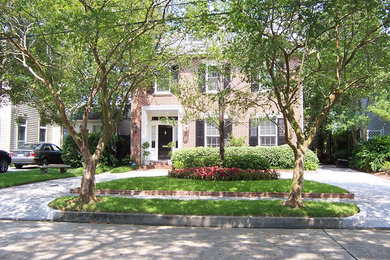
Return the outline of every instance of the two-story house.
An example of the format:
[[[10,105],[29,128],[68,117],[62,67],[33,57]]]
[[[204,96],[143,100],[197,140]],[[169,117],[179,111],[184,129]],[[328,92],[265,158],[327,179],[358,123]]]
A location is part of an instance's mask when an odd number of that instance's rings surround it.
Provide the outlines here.
[[[220,81],[222,72],[218,68],[216,62],[203,59],[192,61],[192,68],[181,68],[175,65],[170,67],[170,73],[164,73],[164,78],[157,78],[148,91],[140,89],[132,96],[131,119],[131,152],[138,163],[143,163],[143,151],[142,146],[146,141],[149,145],[149,154],[147,159],[153,161],[165,161],[170,159],[170,149],[169,143],[174,142],[173,150],[200,146],[219,147],[219,130],[207,120],[182,121],[186,109],[171,91],[175,83],[185,87],[190,91],[200,87],[206,93],[212,94],[217,92],[221,84],[226,84],[226,78],[229,82],[229,87],[239,87],[246,90],[254,95],[262,95],[261,86],[245,82],[232,67],[230,74]],[[286,143],[283,128],[283,117],[276,112],[277,108],[264,98],[263,102],[268,102],[268,109],[264,112],[264,106],[253,107],[240,116],[239,120],[235,120],[225,126],[225,138],[229,133],[236,138],[244,138],[245,145],[256,146],[278,146]],[[302,96],[295,112],[299,121],[303,126],[303,107]],[[273,113],[273,121],[265,119],[264,115]],[[255,117],[262,118],[256,124],[251,123]],[[197,79],[202,76],[202,80]]]

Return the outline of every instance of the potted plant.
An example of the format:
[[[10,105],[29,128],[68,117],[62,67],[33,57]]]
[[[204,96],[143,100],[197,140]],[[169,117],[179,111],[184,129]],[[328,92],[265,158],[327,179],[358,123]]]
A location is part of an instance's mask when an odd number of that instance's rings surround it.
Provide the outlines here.
[[[148,142],[144,142],[142,145],[143,154],[142,152],[143,158],[143,162],[145,165],[149,165],[150,163],[150,161],[148,157],[150,155],[150,151],[149,150],[150,144]]]

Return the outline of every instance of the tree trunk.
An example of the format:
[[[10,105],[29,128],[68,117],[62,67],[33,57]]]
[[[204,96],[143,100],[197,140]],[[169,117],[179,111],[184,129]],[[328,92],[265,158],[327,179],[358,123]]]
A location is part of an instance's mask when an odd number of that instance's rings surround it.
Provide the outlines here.
[[[305,149],[297,149],[294,151],[295,163],[294,161],[293,177],[292,184],[290,189],[290,193],[288,199],[282,205],[290,207],[295,208],[299,208],[303,206],[302,195],[302,189],[304,178],[304,163],[306,151]]]
[[[224,161],[225,145],[225,124],[224,117],[225,113],[224,98],[220,96],[218,100],[219,116],[218,114],[219,126],[219,133],[220,143],[219,152],[220,158],[222,165],[224,165]]]
[[[222,165],[224,162],[225,144],[224,136],[225,134],[224,124],[224,120],[220,120],[219,125],[219,133],[220,143],[219,152],[220,158]]]
[[[82,175],[81,185],[79,198],[81,202],[86,203],[98,201],[95,195],[95,173],[98,161],[91,158],[87,159],[89,160],[85,160],[85,167],[83,177]]]

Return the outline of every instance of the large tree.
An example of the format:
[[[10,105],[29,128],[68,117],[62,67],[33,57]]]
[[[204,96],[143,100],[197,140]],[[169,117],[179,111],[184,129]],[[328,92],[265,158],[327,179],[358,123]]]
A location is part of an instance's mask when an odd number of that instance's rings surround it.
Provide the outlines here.
[[[167,57],[167,47],[170,39],[166,21],[169,11],[170,0],[119,1],[105,0],[96,1],[88,0],[39,0],[35,1],[19,0],[10,0],[1,2],[1,31],[2,59],[14,62],[24,69],[22,74],[13,73],[14,64],[7,67],[7,76],[1,80],[6,80],[9,87],[24,85],[23,93],[26,100],[40,111],[46,118],[59,123],[67,128],[82,153],[85,169],[81,182],[80,198],[82,202],[95,201],[95,171],[100,157],[119,120],[128,108],[129,100],[136,89],[148,85],[147,81],[152,73]],[[88,120],[91,110],[99,111],[103,129],[95,152],[92,154],[88,148]],[[78,135],[74,123],[74,115],[78,115],[82,111],[81,135]],[[22,81],[25,84],[15,84]]]
[[[268,91],[260,93],[277,106],[284,119],[286,141],[293,150],[295,158],[292,183],[289,196],[283,205],[300,208],[303,204],[301,195],[304,176],[304,162],[306,152],[321,124],[333,107],[344,94],[361,89],[371,87],[370,80],[378,73],[388,68],[385,48],[388,44],[389,38],[386,32],[389,19],[388,6],[382,1],[377,0],[361,1],[348,0],[336,1],[256,0],[229,0],[226,6],[228,11],[226,28],[232,32],[232,38],[227,53],[244,74],[256,75],[257,81]],[[296,110],[303,93],[316,93],[318,97],[317,110],[305,110],[311,114],[311,123],[305,130],[303,125],[297,118]]]

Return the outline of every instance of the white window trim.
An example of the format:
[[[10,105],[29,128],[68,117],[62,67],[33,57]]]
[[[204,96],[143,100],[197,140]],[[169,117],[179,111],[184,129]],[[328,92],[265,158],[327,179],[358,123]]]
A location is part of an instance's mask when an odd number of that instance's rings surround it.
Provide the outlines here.
[[[261,132],[261,128],[260,130],[261,125],[259,123],[258,130],[258,142],[259,146],[278,146],[278,128],[277,123],[276,125],[273,121],[266,119],[268,120],[261,120],[259,121],[270,122],[274,125],[275,133],[274,135],[269,135],[271,134],[266,135],[262,135]],[[267,145],[265,145],[261,143],[261,137],[275,137],[275,143],[272,145],[265,144]]]
[[[218,90],[209,90],[208,82],[209,70],[209,66],[217,67],[218,70],[218,65],[216,61],[204,61],[203,64],[206,65],[205,78],[205,93],[208,93],[213,94],[218,93]],[[218,72],[218,83],[217,87],[219,90],[223,82],[221,81],[220,72]]]
[[[173,76],[173,72],[172,69],[173,65],[172,65],[170,66],[169,67],[170,72],[169,75],[169,90],[163,90],[165,91],[158,90],[158,79],[156,76],[154,83],[154,94],[159,95],[163,95],[172,94],[171,90],[175,80]]]
[[[157,78],[155,79],[154,90],[154,94],[159,95],[163,95],[172,94],[171,91],[171,75],[169,81],[169,90],[167,91],[168,90],[162,91],[158,90]]]
[[[25,123],[23,124],[21,124],[17,123],[17,132],[18,130],[17,139],[17,147],[19,147],[19,141],[22,141],[20,140],[19,139],[19,128],[20,126],[25,128],[24,135],[24,140],[23,140],[25,144],[27,141],[27,139],[28,135],[27,137],[28,130],[27,132],[28,127],[27,129],[28,125],[28,118],[23,118],[25,119]]]
[[[210,124],[205,121],[204,128],[204,147],[211,147],[215,147],[215,146],[209,146],[208,146],[207,139],[209,137],[219,137],[217,138],[221,137],[219,135],[219,130],[214,126],[217,130],[218,131],[218,135],[208,135],[207,132],[207,126],[210,125],[212,124]],[[219,143],[218,146],[216,146],[217,147],[219,147]]]

